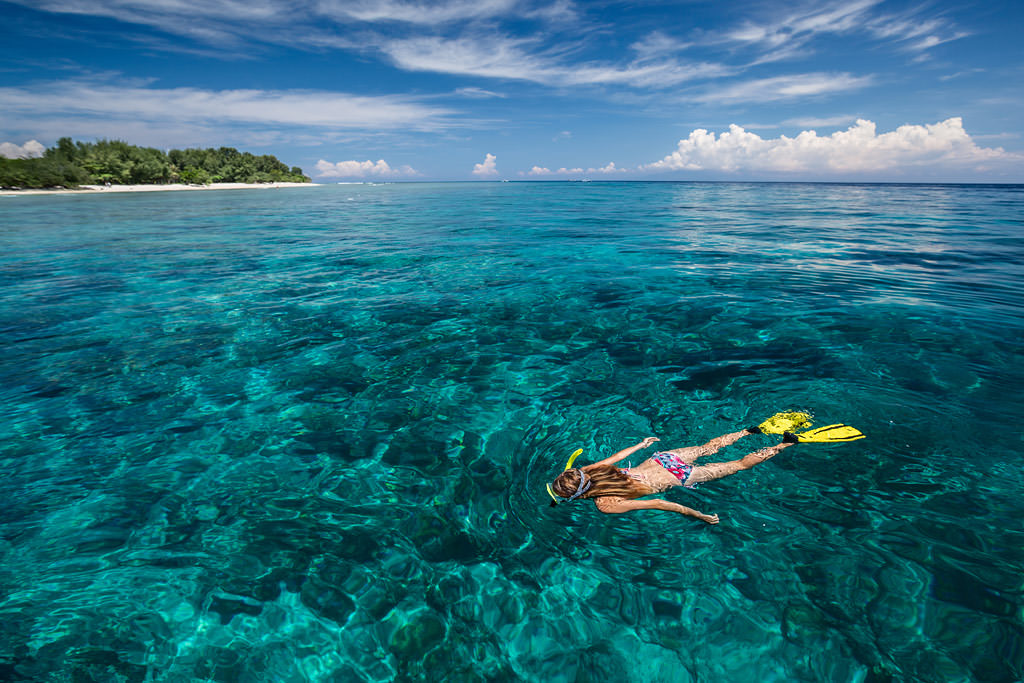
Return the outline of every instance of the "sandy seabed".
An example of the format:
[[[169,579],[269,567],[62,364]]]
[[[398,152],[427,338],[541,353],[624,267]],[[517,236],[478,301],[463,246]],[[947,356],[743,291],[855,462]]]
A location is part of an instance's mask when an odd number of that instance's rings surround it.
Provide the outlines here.
[[[316,187],[320,185],[310,183],[278,182],[271,183],[215,183],[207,185],[191,184],[133,185],[83,185],[76,189],[41,189],[7,190],[0,189],[0,196],[41,195],[66,194],[85,194],[108,193],[171,191],[209,190],[254,189],[267,189],[287,187]]]

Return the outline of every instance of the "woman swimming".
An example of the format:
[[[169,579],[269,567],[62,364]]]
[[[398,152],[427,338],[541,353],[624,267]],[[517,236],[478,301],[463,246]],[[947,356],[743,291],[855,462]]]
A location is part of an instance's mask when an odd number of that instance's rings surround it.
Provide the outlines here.
[[[777,414],[760,425],[718,437],[700,446],[660,451],[635,467],[619,468],[614,465],[630,455],[659,441],[657,437],[648,437],[638,444],[620,451],[601,461],[578,468],[571,468],[572,462],[581,450],[574,453],[565,469],[548,488],[553,499],[558,496],[569,501],[579,498],[593,499],[599,511],[610,514],[642,509],[656,509],[676,512],[699,519],[710,524],[718,524],[718,514],[707,515],[682,505],[661,499],[636,500],[641,497],[663,492],[674,486],[692,488],[700,483],[722,478],[753,467],[773,457],[786,448],[797,443],[837,443],[865,438],[862,433],[848,425],[837,424],[795,434],[785,430],[800,427],[810,427],[810,414],[789,412]],[[783,433],[782,443],[750,453],[737,460],[699,465],[695,464],[698,459],[708,456],[748,435]]]
[[[660,451],[635,467],[618,468],[614,465],[661,439],[650,435],[635,445],[599,462],[572,469],[572,463],[584,450],[573,453],[563,471],[547,488],[555,506],[559,497],[568,502],[580,498],[592,498],[598,510],[611,514],[639,510],[667,510],[684,514],[712,524],[718,524],[718,515],[707,515],[679,504],[661,500],[637,501],[639,497],[662,493],[673,486],[692,488],[699,483],[728,476],[761,464],[795,443],[840,443],[865,438],[860,431],[848,425],[835,424],[795,434],[790,430],[811,427],[811,414],[790,412],[775,414],[757,426],[715,438],[702,445],[668,451]],[[721,447],[732,444],[748,434],[782,434],[782,442],[725,463],[695,464],[697,460],[717,453]]]
[[[658,452],[635,467],[619,468],[613,465],[660,440],[649,436],[637,445],[624,449],[605,459],[589,465],[564,471],[552,482],[552,489],[557,495],[570,500],[577,498],[593,499],[600,512],[612,514],[644,509],[673,511],[713,524],[720,522],[717,514],[708,515],[682,505],[662,499],[635,500],[640,497],[663,492],[675,486],[693,488],[696,484],[721,478],[752,467],[772,457],[797,442],[795,437],[773,446],[749,454],[738,460],[700,465],[695,464],[698,459],[708,456],[750,434],[761,432],[757,427],[721,436],[701,446],[675,449]]]

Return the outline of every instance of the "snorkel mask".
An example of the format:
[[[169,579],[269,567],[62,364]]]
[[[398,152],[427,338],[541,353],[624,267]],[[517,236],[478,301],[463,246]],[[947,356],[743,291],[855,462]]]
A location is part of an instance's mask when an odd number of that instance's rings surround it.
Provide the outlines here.
[[[571,496],[565,499],[564,502],[569,502],[579,497],[585,493],[591,488],[592,482],[588,476],[580,469],[580,482],[576,492]],[[573,452],[562,471],[568,471],[572,466],[577,457],[583,452],[582,447]],[[545,484],[548,492],[552,499],[551,506],[553,507],[563,501],[555,493],[550,483]]]

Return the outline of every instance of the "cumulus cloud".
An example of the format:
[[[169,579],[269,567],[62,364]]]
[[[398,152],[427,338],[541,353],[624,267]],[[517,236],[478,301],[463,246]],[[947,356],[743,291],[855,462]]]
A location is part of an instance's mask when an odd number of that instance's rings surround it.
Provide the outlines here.
[[[482,163],[475,164],[472,174],[481,177],[488,177],[497,175],[498,171],[496,167],[496,156],[487,152],[485,159]]]
[[[576,167],[572,168],[562,167],[553,171],[548,168],[535,165],[525,175],[536,176],[599,175],[629,173],[634,169],[623,168],[617,167],[615,162],[610,162],[602,167],[592,167],[588,168]]]
[[[629,169],[618,168],[615,164],[615,162],[610,162],[603,167],[592,169],[588,169],[588,172],[603,174],[609,174],[624,173],[629,171]]]
[[[878,134],[874,122],[860,119],[845,131],[838,131],[828,136],[819,136],[811,129],[791,138],[786,136],[764,139],[735,125],[719,136],[704,129],[695,129],[687,138],[680,140],[675,151],[661,160],[641,167],[648,171],[700,170],[786,172],[816,171],[821,172],[877,172],[924,167],[958,167],[983,165],[991,161],[1011,160],[1012,156],[1000,148],[984,148],[977,146],[964,129],[961,118],[955,117],[933,124],[900,126],[894,131]]]
[[[354,178],[377,177],[406,177],[418,175],[417,171],[407,165],[394,168],[382,159],[375,162],[370,160],[362,161],[351,160],[332,163],[322,159],[316,163],[319,178]]]
[[[37,158],[43,156],[45,148],[41,143],[34,139],[26,142],[21,146],[8,142],[0,143],[0,157],[12,159],[16,159]]]

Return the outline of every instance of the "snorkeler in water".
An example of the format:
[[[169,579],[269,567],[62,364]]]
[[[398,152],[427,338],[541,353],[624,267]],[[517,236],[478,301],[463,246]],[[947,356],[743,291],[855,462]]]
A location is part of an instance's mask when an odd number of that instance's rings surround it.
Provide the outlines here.
[[[571,464],[583,449],[577,450],[570,458],[564,470],[547,489],[555,504],[580,498],[593,499],[600,512],[612,514],[644,509],[674,511],[714,525],[720,521],[717,514],[708,515],[682,505],[662,499],[637,500],[642,497],[663,492],[675,486],[694,488],[697,484],[722,478],[753,467],[771,458],[795,443],[830,443],[856,440],[865,436],[848,425],[833,425],[795,434],[789,430],[810,427],[810,414],[791,412],[777,414],[760,425],[718,437],[700,446],[659,451],[635,467],[620,468],[615,465],[632,454],[659,441],[657,437],[648,437],[638,444],[620,451],[598,462],[574,469]],[[748,454],[736,460],[698,465],[697,460],[708,456],[750,434],[774,434],[783,433],[783,442]]]

